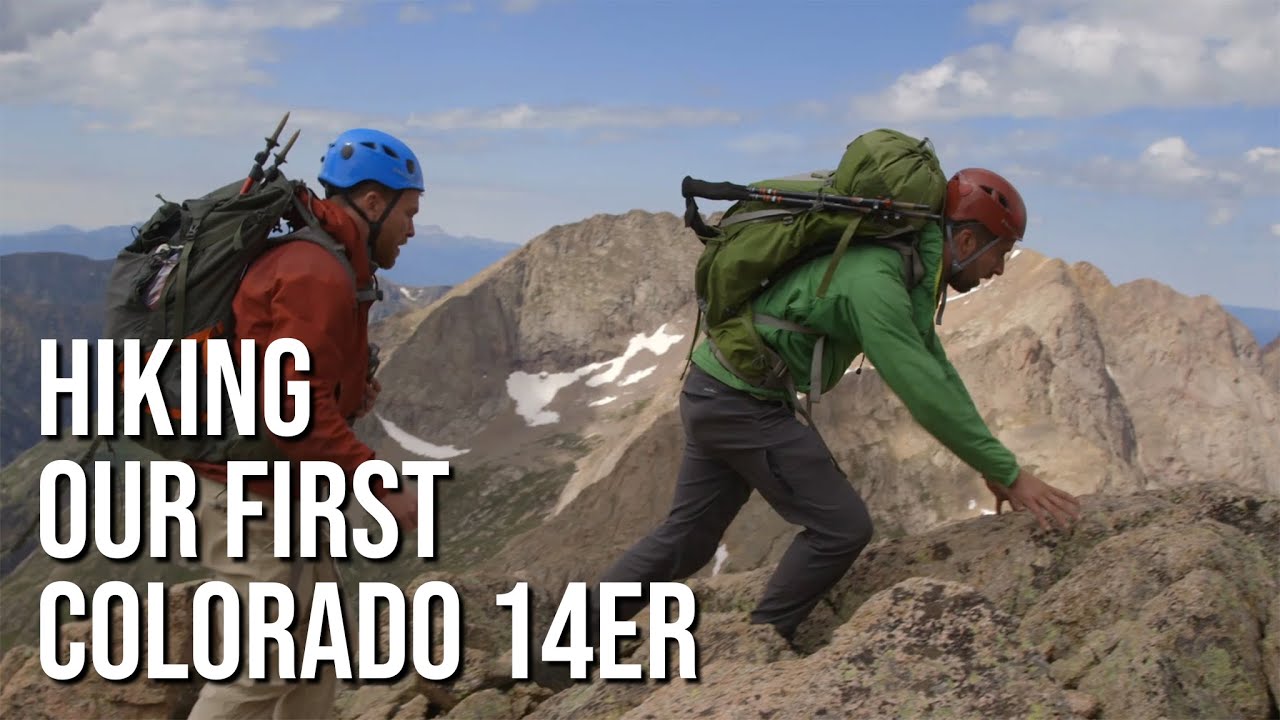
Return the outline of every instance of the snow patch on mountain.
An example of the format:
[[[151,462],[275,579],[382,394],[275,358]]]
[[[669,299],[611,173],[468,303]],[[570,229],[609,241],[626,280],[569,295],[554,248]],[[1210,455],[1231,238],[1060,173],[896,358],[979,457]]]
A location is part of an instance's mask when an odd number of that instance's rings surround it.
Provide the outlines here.
[[[516,402],[516,411],[529,425],[534,427],[558,422],[560,418],[558,413],[546,409],[560,391],[586,377],[586,386],[595,387],[610,383],[626,386],[636,383],[654,373],[657,366],[651,366],[618,380],[628,361],[645,351],[655,356],[662,356],[674,345],[683,339],[684,335],[672,335],[665,333],[668,325],[664,324],[651,334],[639,334],[631,338],[623,355],[607,361],[587,365],[570,372],[551,373],[546,371],[535,374],[519,371],[510,374],[506,382],[508,394]],[[597,401],[601,406],[614,398]]]
[[[435,445],[415,436],[399,427],[394,423],[375,413],[375,415],[390,438],[396,442],[404,449],[415,454],[431,459],[446,460],[468,453],[469,449],[459,449],[452,446],[441,446]]]

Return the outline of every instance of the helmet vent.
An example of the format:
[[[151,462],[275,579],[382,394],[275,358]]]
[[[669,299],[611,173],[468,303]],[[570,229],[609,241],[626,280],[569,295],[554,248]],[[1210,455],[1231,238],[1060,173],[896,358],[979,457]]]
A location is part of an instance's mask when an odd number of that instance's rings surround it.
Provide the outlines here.
[[[1005,196],[997,191],[993,188],[988,186],[980,186],[982,190],[995,198],[1005,209],[1009,209],[1009,204]]]
[[[399,157],[395,151],[391,148],[385,145],[382,145],[381,148],[386,154],[394,158],[399,159]]]

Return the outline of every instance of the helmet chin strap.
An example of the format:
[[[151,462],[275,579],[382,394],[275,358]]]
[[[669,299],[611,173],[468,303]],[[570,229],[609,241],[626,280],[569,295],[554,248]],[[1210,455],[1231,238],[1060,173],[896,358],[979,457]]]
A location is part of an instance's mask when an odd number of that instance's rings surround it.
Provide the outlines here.
[[[944,277],[940,303],[935,318],[935,324],[941,325],[947,297],[946,287],[954,276],[962,271],[980,257],[998,244],[1001,238],[997,237],[972,254],[963,261],[956,260],[957,254],[954,242],[953,223],[944,223],[944,233],[947,251],[951,261]]]
[[[999,243],[1002,238],[998,237],[994,238],[963,261],[956,260],[957,254],[954,242],[953,227],[952,223],[945,223],[944,228],[945,237],[951,261],[948,271],[947,280],[959,273]]]
[[[380,267],[376,259],[375,244],[377,237],[381,233],[382,226],[404,191],[400,189],[395,191],[378,220],[371,221],[361,208],[356,204],[348,193],[343,193],[349,206],[353,208],[359,216],[367,225],[369,229],[367,244],[368,257],[372,270],[376,272]]]

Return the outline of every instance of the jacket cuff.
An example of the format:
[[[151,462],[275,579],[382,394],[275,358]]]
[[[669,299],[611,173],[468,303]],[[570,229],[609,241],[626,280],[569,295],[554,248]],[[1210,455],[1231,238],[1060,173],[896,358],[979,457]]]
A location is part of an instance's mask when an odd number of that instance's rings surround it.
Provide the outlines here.
[[[1001,478],[997,477],[992,479],[997,483],[1007,488],[1012,486],[1012,485],[1020,474],[1021,470],[1020,466],[1016,462],[1011,469],[1006,478]]]

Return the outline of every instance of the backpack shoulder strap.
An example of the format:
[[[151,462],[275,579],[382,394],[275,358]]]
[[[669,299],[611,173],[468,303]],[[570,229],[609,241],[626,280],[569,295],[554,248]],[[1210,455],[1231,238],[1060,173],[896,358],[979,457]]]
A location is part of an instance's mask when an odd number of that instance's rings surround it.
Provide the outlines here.
[[[382,299],[382,292],[378,286],[376,274],[371,285],[361,288],[358,284],[354,268],[341,245],[327,233],[314,224],[308,224],[300,229],[278,239],[279,243],[294,240],[304,240],[320,246],[329,251],[339,262],[347,272],[352,281],[357,303],[377,301]]]
[[[923,280],[924,276],[923,262],[919,250],[920,235],[916,232],[900,234],[881,239],[880,242],[898,251],[903,258],[903,276],[907,289],[911,290]]]
[[[819,401],[823,388],[823,365],[826,336],[811,328],[778,317],[757,313],[752,317],[755,323],[797,333],[817,336],[811,360],[810,375],[810,386],[807,395],[807,407]],[[781,370],[787,381],[790,377],[789,372],[783,363]]]

